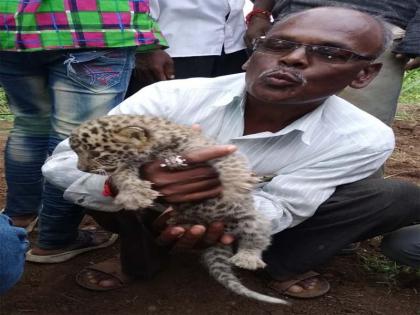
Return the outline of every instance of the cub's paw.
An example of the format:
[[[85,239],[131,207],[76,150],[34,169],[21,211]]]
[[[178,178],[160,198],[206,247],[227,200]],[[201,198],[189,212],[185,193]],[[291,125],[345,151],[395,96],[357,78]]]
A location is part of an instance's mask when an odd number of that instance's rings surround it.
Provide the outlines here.
[[[123,206],[127,210],[135,210],[147,208],[151,206],[156,198],[160,195],[158,192],[151,190],[150,191],[139,193],[138,191],[134,192],[130,191],[121,191],[116,197],[114,201],[115,203]]]
[[[260,268],[264,268],[266,265],[261,259],[258,255],[256,255],[253,253],[245,251],[241,251],[239,252],[229,259],[230,262],[236,266],[241,268],[251,270],[255,270]]]

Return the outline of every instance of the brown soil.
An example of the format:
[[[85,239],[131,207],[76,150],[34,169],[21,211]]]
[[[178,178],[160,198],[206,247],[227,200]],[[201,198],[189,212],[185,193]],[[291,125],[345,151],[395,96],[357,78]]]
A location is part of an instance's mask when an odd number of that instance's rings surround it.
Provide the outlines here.
[[[54,265],[41,265],[28,263],[22,280],[6,295],[0,298],[0,315],[30,314],[47,315],[64,314],[68,315],[91,314],[111,315],[168,314],[273,314],[304,314],[327,315],[352,314],[420,315],[420,280],[416,278],[403,279],[384,277],[388,274],[369,271],[362,257],[367,254],[374,258],[380,258],[377,246],[377,240],[365,242],[357,254],[337,257],[320,270],[331,283],[332,289],[326,296],[312,300],[294,300],[291,308],[280,306],[267,305],[236,296],[218,285],[215,281],[211,280],[198,262],[198,257],[193,254],[178,254],[173,256],[168,268],[151,281],[134,283],[127,287],[113,292],[91,292],[78,287],[74,280],[75,274],[84,266],[101,261],[118,253],[118,243],[110,248],[85,254],[65,263]],[[420,124],[420,106],[405,106],[401,107],[402,113],[401,120],[397,120],[393,127],[397,137],[397,149],[386,165],[386,176],[400,178],[420,184]],[[249,273],[240,273],[241,277],[248,286],[260,292],[275,294],[265,286],[265,281]],[[0,126],[2,133],[0,140],[3,145],[7,134],[5,130],[11,126],[4,122]],[[4,199],[4,179],[0,183],[0,204]]]

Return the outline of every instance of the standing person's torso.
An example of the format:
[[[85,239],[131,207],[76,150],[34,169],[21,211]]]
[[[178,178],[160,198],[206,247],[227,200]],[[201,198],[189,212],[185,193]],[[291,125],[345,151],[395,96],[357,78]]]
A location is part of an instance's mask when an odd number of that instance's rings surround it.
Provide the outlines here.
[[[231,53],[245,48],[243,40],[245,29],[243,10],[245,0],[184,0],[180,1],[168,0],[158,0],[150,2],[152,14],[157,20],[165,37],[168,41],[170,48],[166,51],[173,57],[186,57],[197,56],[220,55],[223,47],[226,53]]]
[[[102,0],[77,1],[57,0],[40,0],[36,1],[20,0],[0,0],[0,15],[2,19],[2,25],[0,29],[0,50],[25,51],[48,50],[79,48],[99,48],[122,47],[150,45],[159,44],[161,37],[153,19],[149,15],[149,6],[148,1],[136,1],[120,0],[116,1]]]

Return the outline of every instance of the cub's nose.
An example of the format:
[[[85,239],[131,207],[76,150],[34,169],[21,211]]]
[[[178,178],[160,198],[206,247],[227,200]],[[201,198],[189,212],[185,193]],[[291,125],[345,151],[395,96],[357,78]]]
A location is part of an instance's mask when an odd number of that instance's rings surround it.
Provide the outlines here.
[[[79,170],[84,172],[88,172],[89,170],[88,166],[86,166],[83,162],[79,160],[77,166]]]

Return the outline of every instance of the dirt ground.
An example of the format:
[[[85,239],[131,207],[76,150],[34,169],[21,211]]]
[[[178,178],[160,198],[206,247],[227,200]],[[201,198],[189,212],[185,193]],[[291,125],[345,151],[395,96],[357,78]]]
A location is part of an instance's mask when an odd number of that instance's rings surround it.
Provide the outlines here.
[[[43,265],[28,263],[22,280],[6,295],[0,298],[0,315],[60,315],[99,314],[104,315],[183,314],[219,314],[223,315],[246,314],[270,314],[274,315],[289,314],[337,315],[350,314],[420,315],[420,279],[413,276],[396,278],[391,281],[381,273],[367,270],[363,256],[367,254],[374,258],[379,257],[377,245],[378,241],[365,241],[357,254],[346,256],[338,256],[320,270],[331,283],[332,289],[327,295],[318,299],[310,300],[293,300],[293,307],[276,306],[260,303],[236,296],[223,288],[210,278],[198,262],[198,257],[194,254],[178,254],[173,256],[168,268],[151,281],[134,283],[127,287],[113,292],[92,292],[78,287],[74,280],[75,274],[84,266],[101,261],[112,256],[118,252],[118,243],[112,247],[85,254],[65,263],[53,265]],[[400,115],[393,128],[397,136],[397,148],[386,166],[386,177],[406,179],[420,185],[420,106],[400,106]],[[265,281],[250,273],[239,273],[246,285],[260,292],[274,294],[271,290],[266,287]],[[2,148],[10,124],[0,122],[0,143]],[[4,204],[4,179],[0,180],[0,205]]]

